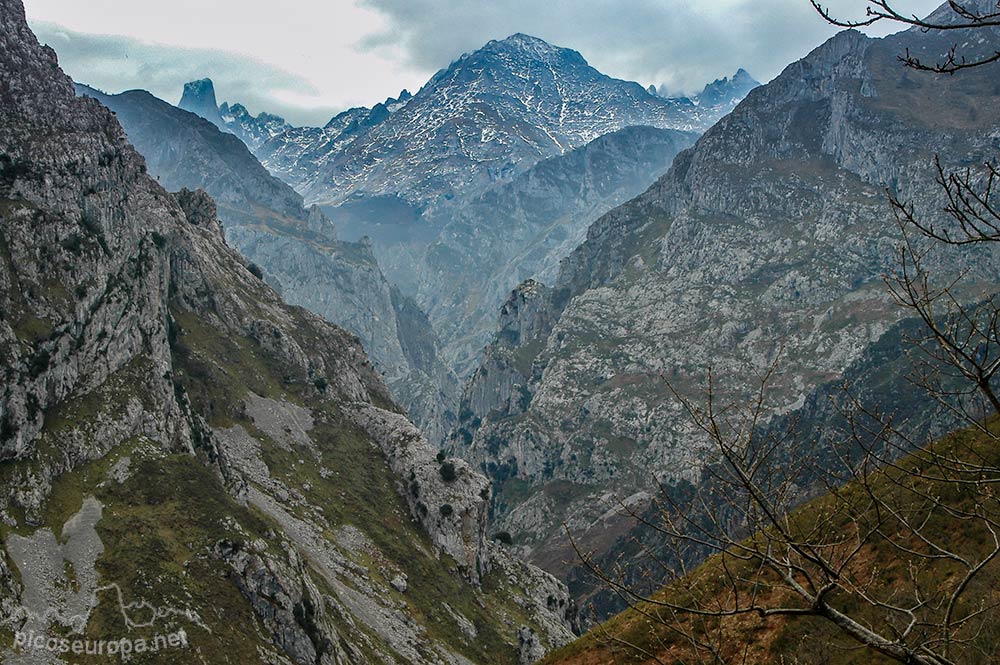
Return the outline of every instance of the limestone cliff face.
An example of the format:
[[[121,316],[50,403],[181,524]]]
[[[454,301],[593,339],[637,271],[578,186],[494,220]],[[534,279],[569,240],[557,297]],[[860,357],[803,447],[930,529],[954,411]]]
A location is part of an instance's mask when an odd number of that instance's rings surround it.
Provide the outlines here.
[[[177,107],[196,114],[208,120],[219,127],[224,127],[219,109],[213,82],[208,78],[189,82],[184,85],[181,99]]]
[[[459,431],[465,443],[471,443],[469,427],[477,427],[466,422],[472,418],[496,414],[515,415],[524,411],[530,403],[529,385],[534,372],[533,361],[544,344],[558,318],[558,312],[553,310],[553,294],[549,288],[534,280],[528,280],[513,290],[500,312],[498,332],[494,341],[486,350],[478,368],[467,384],[462,398],[460,417],[463,426]]]
[[[486,536],[485,521],[489,482],[460,461],[441,459],[397,408],[357,337],[302,309],[287,305],[225,240],[214,201],[202,191],[168,192],[146,173],[146,164],[109,111],[93,99],[78,98],[51,50],[40,46],[28,28],[20,0],[0,0],[0,424],[0,524],[4,545],[0,558],[1,660],[13,663],[62,662],[61,656],[12,647],[12,631],[114,640],[184,630],[190,647],[208,662],[341,663],[420,663],[519,662],[526,630],[550,647],[569,639],[573,615],[563,586],[539,571],[515,562]],[[189,654],[169,653],[156,662],[176,662]],[[156,608],[151,618],[136,607]]]
[[[938,215],[941,205],[934,182],[933,155],[940,152],[949,168],[982,162],[996,155],[1000,126],[989,110],[999,101],[993,72],[984,70],[965,77],[933,77],[900,69],[895,56],[907,48],[929,59],[947,51],[953,38],[913,31],[877,41],[850,30],[835,37],[766,86],[753,90],[745,101],[677,159],[669,172],[644,194],[599,219],[587,230],[587,238],[563,263],[553,287],[526,313],[532,322],[540,309],[553,321],[550,333],[511,348],[502,331],[485,353],[486,362],[466,389],[466,409],[452,439],[461,455],[490,473],[497,483],[496,519],[534,561],[560,573],[573,558],[560,526],[565,521],[585,546],[606,552],[630,527],[615,515],[617,500],[641,506],[660,482],[698,481],[705,446],[663,384],[665,378],[680,391],[693,395],[702,388],[706,369],[713,366],[721,394],[739,399],[753,382],[751,369],[782,357],[773,395],[784,411],[802,405],[814,387],[836,379],[903,314],[890,300],[880,277],[892,269],[899,236],[884,197],[885,186],[912,202],[922,214]],[[987,289],[995,285],[999,256],[990,250],[970,254],[941,252],[928,259],[943,278],[965,269]],[[516,371],[508,360],[498,372],[497,358],[518,358]],[[509,399],[516,382],[520,398]],[[503,321],[501,331],[519,327]]]
[[[913,384],[912,340],[921,338],[926,332],[922,321],[910,318],[893,325],[857,356],[835,380],[814,387],[806,393],[799,406],[762,424],[762,437],[769,431],[781,436],[793,422],[798,444],[793,451],[797,460],[809,459],[836,475],[841,466],[830,454],[843,454],[844,443],[856,435],[873,443],[874,433],[855,430],[852,434],[845,415],[855,402],[892,414],[894,425],[914,442],[933,441],[968,424],[963,419]],[[627,582],[636,588],[651,592],[660,588],[663,562],[674,562],[676,555],[671,541],[644,524],[636,523],[619,527],[617,540],[604,553],[596,557],[596,563],[607,570],[619,568]],[[594,609],[596,616],[603,617],[625,609],[621,598],[611,590],[594,585],[591,573],[580,564],[568,572],[567,583],[581,605]],[[667,487],[670,498],[686,506],[688,518],[704,515],[706,509],[718,510],[721,502],[714,505],[711,491],[701,494],[707,499],[706,504],[686,502],[692,487],[682,484]],[[802,504],[828,492],[827,479],[811,479],[806,475],[800,478],[793,502]],[[649,505],[643,514],[648,523],[656,524],[661,517],[658,505]],[[689,565],[701,562],[709,553],[704,549],[693,548],[687,555]],[[783,466],[788,460],[777,458],[773,462]],[[664,496],[656,491],[660,507]]]
[[[166,331],[167,259],[150,238],[182,213],[167,193],[146,184],[144,161],[128,148],[124,137],[96,111],[95,103],[79,104],[67,95],[72,85],[59,74],[54,52],[37,47],[14,2],[4,4],[3,38],[0,138],[0,185],[3,189],[3,256],[2,273],[3,323],[0,327],[4,362],[0,371],[3,381],[1,458],[16,459],[33,453],[49,412],[73,393],[92,391],[141,357],[148,365],[142,384],[166,417],[158,422],[144,422],[142,404],[129,404],[122,422],[104,424],[108,437],[95,437],[98,446],[110,446],[147,427],[163,440],[184,446],[188,437],[169,416],[179,414],[170,385],[163,375],[169,365]],[[52,477],[90,453],[71,437],[61,462],[38,475],[39,485],[23,498],[34,516]]]
[[[445,355],[462,376],[469,374],[493,331],[496,312],[510,291],[525,279],[554,280],[561,260],[584,240],[587,227],[602,214],[646,190],[669,166],[677,154],[695,141],[697,134],[637,125],[612,132],[566,154],[540,162],[512,181],[468,199],[456,199],[452,205],[443,205],[427,215],[429,225],[437,230],[433,240],[414,259],[418,277],[416,296],[441,334]]]
[[[133,144],[146,158],[150,173],[167,189],[203,188],[216,199],[228,242],[266,273],[266,279],[279,289],[287,302],[306,308],[358,335],[395,397],[432,441],[440,442],[453,422],[458,390],[457,381],[437,357],[438,342],[431,328],[412,328],[405,337],[426,348],[430,355],[415,365],[404,350],[398,329],[416,314],[396,310],[392,290],[368,244],[339,241],[332,224],[317,207],[304,208],[301,197],[287,185],[268,173],[239,139],[198,116],[173,107],[141,90],[111,96],[78,84],[78,93],[97,99],[114,111]],[[193,82],[187,88],[204,91],[206,82]],[[200,109],[189,100],[192,112]]]

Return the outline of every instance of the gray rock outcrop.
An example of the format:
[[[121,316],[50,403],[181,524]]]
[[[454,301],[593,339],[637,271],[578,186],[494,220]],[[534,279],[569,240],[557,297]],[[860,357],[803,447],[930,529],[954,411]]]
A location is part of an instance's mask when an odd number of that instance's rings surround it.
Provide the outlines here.
[[[453,480],[396,406],[356,336],[282,300],[224,239],[215,203],[204,191],[169,193],[154,180],[111,112],[93,99],[77,97],[51,50],[36,43],[19,0],[0,0],[0,466],[0,520],[21,538],[45,540],[63,525],[81,590],[92,589],[91,564],[101,586],[113,586],[121,595],[101,596],[86,634],[114,640],[122,619],[129,640],[180,630],[205,662],[342,663],[468,663],[498,658],[513,663],[519,659],[518,627],[526,621],[549,648],[570,637],[565,611],[531,595],[546,585],[566,594],[553,578],[490,550],[482,517],[488,498],[488,480],[455,461]],[[5,549],[0,559],[0,600],[4,633],[19,630],[18,613],[32,590],[28,562]],[[426,487],[453,507],[432,523],[408,501],[406,468],[427,476]],[[100,542],[76,558],[73,514],[85,516]],[[490,565],[516,573],[501,585],[479,584]],[[18,655],[60,662],[60,655],[29,650]],[[402,573],[409,579],[405,599],[390,582]],[[130,623],[117,609],[136,611],[147,621]],[[466,626],[475,625],[478,639],[469,638]]]
[[[218,213],[225,226],[227,241],[264,271],[266,279],[281,292],[286,301],[304,307],[358,335],[397,400],[434,441],[440,442],[454,421],[454,407],[459,389],[457,380],[437,356],[439,344],[432,328],[412,325],[422,314],[409,300],[407,307],[386,280],[367,242],[350,243],[338,240],[333,225],[317,207],[304,208],[301,196],[266,171],[237,136],[227,133],[198,117],[175,108],[142,90],[110,95],[77,84],[78,93],[94,98],[113,110],[134,145],[146,159],[150,173],[168,190],[204,188],[218,204]],[[210,81],[188,84],[209,102]],[[415,345],[424,348],[423,358],[412,359],[406,351]]]
[[[707,455],[706,445],[664,383],[687,395],[700,394],[707,367],[713,367],[718,399],[743,399],[754,382],[754,371],[781,357],[771,394],[776,414],[800,408],[816,386],[835,381],[904,315],[887,293],[881,275],[893,270],[900,236],[883,192],[887,187],[931,220],[941,216],[941,192],[935,183],[934,154],[943,155],[946,170],[983,162],[995,154],[1000,127],[987,109],[997,95],[990,70],[953,78],[925,75],[899,67],[895,56],[907,49],[928,61],[947,51],[954,37],[913,31],[878,40],[846,30],[749,96],[675,161],[669,172],[644,194],[599,219],[588,229],[586,240],[566,258],[550,289],[529,283],[513,293],[502,313],[499,333],[465,390],[459,426],[451,439],[457,452],[494,478],[496,522],[535,563],[564,576],[574,556],[563,535],[565,522],[585,549],[608,553],[632,528],[620,505],[643,507],[658,484],[697,483]],[[944,280],[964,270],[976,287],[964,297],[979,298],[995,288],[1000,256],[992,247],[973,252],[938,251],[928,258],[930,268]]]

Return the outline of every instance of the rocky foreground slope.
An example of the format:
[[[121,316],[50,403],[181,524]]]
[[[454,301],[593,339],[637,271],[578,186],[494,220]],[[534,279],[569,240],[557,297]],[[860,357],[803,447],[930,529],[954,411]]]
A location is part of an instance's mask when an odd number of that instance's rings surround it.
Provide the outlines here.
[[[290,303],[301,306],[358,335],[395,399],[429,438],[438,443],[453,422],[459,383],[438,356],[439,342],[418,307],[387,282],[367,241],[350,243],[338,239],[334,227],[317,207],[304,208],[300,194],[267,172],[238,137],[191,112],[181,110],[138,89],[111,96],[78,84],[77,93],[93,97],[115,112],[130,141],[145,158],[150,173],[168,190],[201,188],[211,194],[219,206],[227,242],[262,269],[266,280]],[[215,96],[210,80],[189,84],[185,90],[185,103],[196,110],[215,109]]]
[[[835,380],[903,315],[890,300],[880,276],[893,268],[899,235],[884,197],[886,187],[915,204],[920,214],[939,215],[941,205],[933,165],[934,154],[941,154],[948,169],[992,160],[1000,144],[1000,122],[992,111],[1000,99],[995,66],[957,77],[940,77],[904,70],[896,60],[906,49],[928,61],[948,51],[956,36],[910,32],[879,40],[844,31],[750,96],[677,159],[669,172],[641,196],[601,218],[589,229],[586,241],[567,258],[551,288],[530,281],[513,292],[502,310],[498,335],[466,389],[453,445],[461,455],[489,473],[498,486],[494,508],[498,522],[533,561],[564,575],[577,559],[565,537],[564,522],[588,549],[609,554],[631,526],[617,516],[618,499],[641,509],[661,482],[669,487],[698,482],[706,448],[664,383],[692,396],[704,387],[706,368],[714,367],[719,394],[738,399],[754,384],[752,370],[781,357],[773,398],[784,412],[802,405],[816,386]],[[974,256],[937,254],[931,265],[944,280],[962,269],[986,291],[997,286],[998,255],[987,252]]]
[[[0,417],[0,513],[3,554],[0,558],[0,639],[5,663],[63,662],[62,654],[19,647],[18,634],[97,640],[136,640],[183,631],[182,654],[170,649],[141,655],[142,662],[397,663],[525,662],[570,637],[572,611],[563,588],[549,576],[511,560],[484,530],[489,483],[460,460],[437,459],[418,431],[398,411],[355,337],[298,308],[288,307],[225,243],[214,202],[202,192],[169,193],[154,181],[111,113],[92,99],[78,98],[51,50],[38,44],[27,26],[20,0],[0,0]]]

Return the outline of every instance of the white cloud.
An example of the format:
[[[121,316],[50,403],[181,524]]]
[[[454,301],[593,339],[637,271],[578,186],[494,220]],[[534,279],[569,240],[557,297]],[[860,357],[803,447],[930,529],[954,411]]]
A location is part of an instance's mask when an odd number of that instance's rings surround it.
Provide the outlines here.
[[[326,0],[279,2],[255,0],[36,0],[24,0],[29,22],[43,41],[51,42],[67,72],[76,79],[112,92],[141,87],[176,103],[185,81],[208,76],[214,79],[220,100],[245,102],[254,112],[262,110],[285,114],[295,122],[324,123],[335,110],[377,102],[405,87],[418,88],[432,72],[407,66],[403,56],[389,48],[373,55],[356,47],[362,37],[387,27],[384,17],[349,0]]]

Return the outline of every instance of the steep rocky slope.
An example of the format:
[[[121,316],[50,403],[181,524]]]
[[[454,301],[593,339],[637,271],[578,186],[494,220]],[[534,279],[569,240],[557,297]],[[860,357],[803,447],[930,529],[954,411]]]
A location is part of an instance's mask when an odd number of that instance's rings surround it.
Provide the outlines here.
[[[560,261],[584,240],[587,227],[602,214],[642,192],[668,169],[675,156],[698,138],[694,133],[639,126],[612,132],[566,154],[544,160],[510,182],[491,189],[475,197],[438,210],[429,221],[441,231],[418,259],[417,300],[422,303],[439,331],[450,363],[461,375],[467,375],[494,331],[496,312],[512,288],[527,278],[550,279],[556,275]]]
[[[154,181],[111,113],[94,100],[77,97],[50,49],[39,46],[26,24],[20,0],[0,0],[0,380],[0,514],[4,551],[0,559],[3,661],[13,663],[63,662],[63,654],[17,646],[16,630],[52,638],[134,641],[183,630],[184,639],[138,657],[142,662],[401,663],[523,662],[569,637],[571,611],[563,589],[552,578],[514,561],[487,538],[484,521],[489,483],[461,461],[441,460],[395,406],[355,337],[279,299],[225,243],[213,200],[200,191],[170,194]]]
[[[216,199],[228,242],[265,271],[267,279],[281,291],[286,301],[306,308],[358,335],[396,399],[433,441],[441,441],[446,427],[455,420],[453,413],[458,391],[457,381],[437,357],[438,342],[430,328],[411,329],[412,341],[402,339],[401,331],[413,314],[401,310],[368,244],[338,241],[333,226],[317,208],[304,209],[301,197],[287,185],[268,173],[237,137],[192,114],[172,106],[144,91],[131,91],[111,96],[78,84],[78,93],[93,97],[114,111],[132,143],[145,157],[150,172],[168,190],[203,188]],[[188,84],[185,97],[193,107],[195,91],[212,98],[206,103],[213,109],[214,97],[210,80]],[[403,347],[409,343],[429,348],[429,356],[414,364]]]
[[[802,404],[814,387],[837,378],[902,315],[890,300],[880,277],[893,267],[898,234],[885,200],[884,186],[913,202],[921,214],[940,215],[939,191],[934,182],[933,155],[941,153],[948,168],[971,165],[994,157],[1000,141],[1000,124],[991,110],[1000,99],[994,68],[952,78],[923,75],[900,68],[895,57],[907,49],[930,60],[949,49],[955,36],[909,32],[878,41],[848,30],[785,70],[775,81],[758,89],[676,160],[671,170],[646,193],[598,220],[588,231],[587,240],[566,259],[551,289],[530,283],[515,291],[502,311],[500,333],[467,388],[453,444],[463,456],[490,473],[498,485],[494,509],[500,527],[509,530],[522,550],[549,570],[564,573],[575,561],[561,527],[565,521],[586,546],[607,552],[630,525],[617,517],[616,498],[642,507],[659,483],[698,482],[703,442],[665,389],[664,378],[689,395],[703,387],[706,367],[714,367],[721,396],[740,398],[752,382],[751,370],[782,354],[774,395],[786,411]],[[944,278],[964,269],[984,289],[996,288],[997,255],[988,253],[974,256],[940,254],[932,266]]]
[[[845,415],[855,400],[869,409],[891,414],[895,427],[915,442],[932,441],[969,424],[914,383],[914,340],[923,338],[926,330],[922,320],[907,318],[892,326],[864,350],[836,379],[817,386],[806,395],[800,406],[763,424],[758,436],[780,436],[793,427],[796,434],[795,460],[811,460],[817,469],[838,470],[842,468],[836,457],[846,451],[845,443],[853,436]],[[675,560],[674,543],[648,525],[662,521],[661,509],[669,500],[690,505],[689,517],[707,517],[705,508],[727,510],[709,498],[704,505],[692,505],[688,500],[692,486],[686,483],[677,483],[652,492],[654,499],[642,512],[643,520],[622,523],[610,514],[605,523],[614,525],[608,547],[594,561],[605,570],[618,570],[625,581],[646,593],[656,593],[663,584],[663,563]],[[592,572],[579,562],[569,571],[566,581],[579,604],[593,610],[595,617],[608,617],[626,608],[622,598],[612,590],[595,582]],[[797,485],[796,506],[828,492],[825,479],[802,477]],[[703,548],[690,548],[687,563],[691,566],[702,561],[709,553]],[[790,460],[784,456],[772,460],[777,465],[787,465]],[[874,438],[855,430],[856,434],[870,442]],[[733,522],[740,529],[740,519],[734,515]]]

